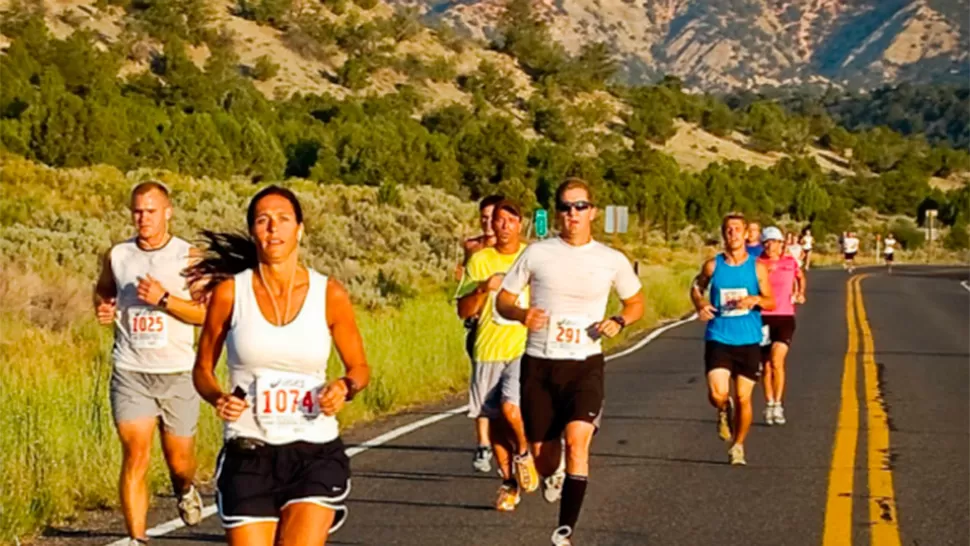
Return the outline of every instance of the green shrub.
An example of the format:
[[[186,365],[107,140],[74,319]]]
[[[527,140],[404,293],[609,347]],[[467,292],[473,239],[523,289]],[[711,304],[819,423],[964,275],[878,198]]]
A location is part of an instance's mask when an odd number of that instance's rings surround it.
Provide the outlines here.
[[[268,55],[263,55],[258,58],[252,70],[252,74],[253,78],[259,81],[265,81],[274,78],[278,73],[280,68],[278,64],[274,63]]]

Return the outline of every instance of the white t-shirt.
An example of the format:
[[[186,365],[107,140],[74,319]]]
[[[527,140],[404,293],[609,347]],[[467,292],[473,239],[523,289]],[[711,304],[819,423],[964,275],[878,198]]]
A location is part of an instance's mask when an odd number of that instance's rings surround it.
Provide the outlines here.
[[[526,353],[531,356],[559,360],[580,360],[601,353],[601,340],[590,336],[589,327],[604,319],[610,291],[614,286],[620,299],[629,299],[640,291],[641,283],[630,262],[622,253],[596,241],[575,247],[557,237],[531,244],[521,255],[506,275],[501,288],[517,295],[530,286],[530,306],[545,310],[550,316],[549,327],[539,332],[529,332]]]
[[[854,253],[858,252],[859,246],[859,239],[855,237],[846,237],[843,241],[844,253]]]
[[[801,243],[804,250],[808,251],[812,250],[814,240],[813,236],[809,234],[805,234],[802,238],[802,242]]]
[[[194,341],[194,326],[176,318],[157,306],[149,305],[138,296],[139,279],[148,275],[158,280],[172,296],[184,299],[192,299],[189,290],[181,271],[190,264],[191,243],[174,236],[162,247],[151,251],[139,248],[135,237],[113,246],[110,252],[111,269],[117,289],[117,309],[115,321],[115,342],[111,353],[115,368],[134,372],[163,374],[187,372],[192,370],[195,358]]]
[[[891,237],[887,237],[884,242],[885,246],[884,251],[885,254],[893,254],[895,249],[894,248],[897,241]]]

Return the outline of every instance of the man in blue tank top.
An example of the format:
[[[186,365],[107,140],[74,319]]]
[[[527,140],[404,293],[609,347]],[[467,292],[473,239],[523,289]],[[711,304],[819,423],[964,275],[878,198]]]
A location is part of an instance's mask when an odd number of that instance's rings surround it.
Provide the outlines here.
[[[705,337],[705,367],[707,375],[709,401],[718,411],[718,434],[723,441],[733,441],[728,453],[730,464],[746,465],[743,445],[752,421],[751,394],[760,374],[760,344],[762,340],[762,323],[760,309],[771,310],[775,307],[767,268],[747,251],[745,238],[748,227],[743,215],[731,212],[722,221],[721,229],[724,242],[724,251],[704,263],[692,286],[691,299],[701,320],[707,322]],[[705,291],[710,287],[710,300],[705,299]],[[734,385],[734,399],[730,397],[732,381]]]

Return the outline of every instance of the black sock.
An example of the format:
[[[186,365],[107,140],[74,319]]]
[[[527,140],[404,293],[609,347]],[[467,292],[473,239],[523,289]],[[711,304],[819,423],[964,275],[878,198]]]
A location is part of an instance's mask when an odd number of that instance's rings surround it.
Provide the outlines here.
[[[574,531],[581,509],[587,486],[587,477],[567,474],[565,480],[563,488],[560,507],[559,526],[568,526]]]

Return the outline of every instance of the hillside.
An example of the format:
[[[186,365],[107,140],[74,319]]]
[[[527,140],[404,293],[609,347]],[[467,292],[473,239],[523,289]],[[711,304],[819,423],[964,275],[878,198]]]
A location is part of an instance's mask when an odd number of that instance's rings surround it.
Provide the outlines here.
[[[589,42],[604,42],[621,57],[626,77],[633,82],[652,82],[665,75],[676,75],[695,88],[707,90],[810,84],[834,84],[853,88],[905,81],[933,82],[966,80],[970,70],[967,66],[970,44],[968,3],[963,0],[563,0],[541,0],[534,3],[552,27],[554,37],[574,52]],[[475,38],[492,39],[505,2],[501,0],[392,0],[400,4],[418,6],[430,21],[445,21]]]
[[[147,167],[221,179],[241,174],[254,181],[306,178],[314,183],[377,186],[388,200],[409,186],[431,186],[465,199],[501,192],[530,207],[551,205],[552,189],[567,175],[588,178],[603,201],[631,206],[641,231],[660,228],[668,240],[686,225],[710,230],[725,211],[739,209],[764,218],[786,216],[836,233],[851,221],[848,211],[864,205],[881,213],[917,215],[924,203],[950,204],[965,186],[960,174],[970,170],[970,155],[873,125],[849,132],[821,110],[786,111],[778,100],[752,94],[740,100],[688,92],[682,80],[672,77],[650,86],[615,85],[618,60],[598,44],[587,44],[574,55],[550,38],[553,29],[527,1],[511,2],[500,23],[501,39],[493,49],[422,24],[414,10],[395,10],[376,0],[302,2],[297,0],[128,2],[52,1],[7,4],[2,31],[6,41],[0,60],[0,144],[7,151],[57,168],[105,163],[124,172]],[[950,207],[945,222],[963,222],[959,207]]]

